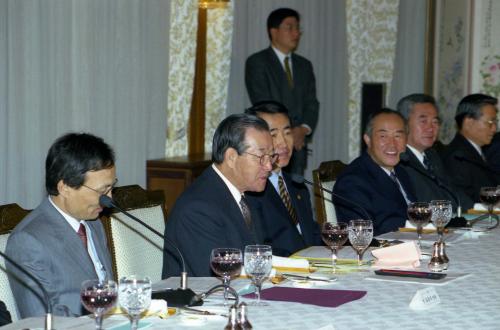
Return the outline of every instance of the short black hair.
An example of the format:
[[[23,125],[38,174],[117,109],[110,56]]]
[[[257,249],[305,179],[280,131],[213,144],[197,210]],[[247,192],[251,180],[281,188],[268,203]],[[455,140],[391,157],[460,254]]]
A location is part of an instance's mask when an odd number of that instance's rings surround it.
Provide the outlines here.
[[[402,116],[402,114],[397,111],[390,108],[382,108],[373,112],[369,115],[367,123],[365,127],[364,134],[365,134],[371,137],[373,132],[373,123],[376,118],[380,115],[385,114],[390,114],[395,115],[400,118],[401,118],[404,124],[404,128],[406,133],[407,131],[407,123],[406,119]]]
[[[288,109],[281,103],[276,101],[261,101],[256,103],[252,106],[251,107],[246,109],[244,113],[251,115],[258,116],[259,113],[276,114],[283,114],[289,119]]]
[[[269,131],[269,126],[264,120],[256,116],[247,114],[234,114],[225,118],[218,126],[214,134],[212,146],[212,161],[217,164],[221,164],[224,160],[224,154],[228,148],[234,148],[240,156],[249,146],[245,144],[246,129],[253,128],[259,131]]]
[[[69,133],[60,137],[53,143],[48,152],[45,165],[45,183],[46,189],[49,195],[57,196],[59,193],[57,187],[58,182],[61,180],[67,185],[78,190],[84,183],[87,171],[97,171],[110,168],[114,166],[115,160],[114,152],[110,146],[104,142],[102,138],[86,133]]]
[[[428,103],[433,105],[439,114],[439,109],[436,101],[434,97],[430,95],[426,94],[418,93],[414,93],[416,94],[411,94],[406,96],[399,100],[397,107],[397,111],[402,114],[405,119],[408,120],[411,112],[415,104],[419,104]]]
[[[279,28],[279,27],[283,21],[284,20],[289,17],[295,17],[299,23],[300,21],[300,15],[296,10],[289,8],[280,8],[275,10],[270,13],[267,19],[267,28],[269,39],[272,40],[270,32],[271,28]]]
[[[459,103],[457,107],[455,118],[456,123],[459,130],[462,128],[463,122],[465,118],[472,118],[476,120],[480,118],[482,114],[481,110],[483,106],[488,105],[496,106],[498,101],[497,98],[488,95],[482,94],[476,93],[478,94],[471,94],[464,97]]]

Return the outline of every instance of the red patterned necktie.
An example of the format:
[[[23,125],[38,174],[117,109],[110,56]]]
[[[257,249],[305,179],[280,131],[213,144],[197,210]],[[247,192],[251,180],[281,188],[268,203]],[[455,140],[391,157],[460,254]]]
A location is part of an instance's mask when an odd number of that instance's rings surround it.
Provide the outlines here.
[[[87,235],[85,226],[81,223],[80,222],[80,226],[77,233],[80,238],[81,239],[86,251],[88,250],[88,248]]]

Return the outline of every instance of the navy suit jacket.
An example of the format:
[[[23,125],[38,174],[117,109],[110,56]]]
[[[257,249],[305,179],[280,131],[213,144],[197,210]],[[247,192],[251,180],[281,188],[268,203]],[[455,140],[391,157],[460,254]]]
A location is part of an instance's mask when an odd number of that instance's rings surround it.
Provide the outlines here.
[[[453,140],[445,148],[442,155],[443,164],[446,164],[447,170],[451,177],[453,183],[460,188],[475,202],[479,201],[479,193],[481,187],[490,186],[496,186],[500,183],[499,176],[481,157],[477,151],[466,138],[459,133],[457,133]]]
[[[424,152],[432,165],[433,174],[430,174],[417,157],[408,147],[405,153],[408,159],[399,163],[408,174],[415,190],[417,201],[424,202],[429,202],[432,200],[450,200],[455,210],[458,204],[457,197],[459,200],[464,212],[473,206],[473,202],[462,189],[453,185],[443,165],[440,157],[434,149],[428,149]],[[450,190],[454,192],[454,196],[449,192]],[[447,187],[447,190],[441,186]]]
[[[229,189],[219,175],[210,166],[187,188],[177,200],[168,219],[165,230],[165,236],[179,248],[185,260],[186,270],[190,276],[213,276],[210,266],[210,256],[212,249],[221,247],[238,248],[243,252],[246,245],[261,243],[261,235],[258,226],[259,221],[257,213],[251,208],[251,213],[253,226],[252,230],[248,229],[239,206],[231,194]],[[164,256],[162,277],[179,276],[182,269],[178,254],[166,241],[164,247]]]
[[[291,199],[292,204],[297,214],[302,234],[301,235],[296,226],[292,224],[291,218],[279,194],[273,186],[271,182],[267,182],[265,191],[258,193],[249,193],[249,202],[258,210],[260,217],[264,244],[268,244],[272,246],[274,255],[283,256],[287,257],[297,251],[309,246],[322,245],[319,228],[313,217],[309,191],[305,185],[293,182],[287,174],[283,173],[284,180]]]
[[[374,226],[374,235],[378,235],[395,230],[404,226],[407,218],[407,205],[403,196],[398,187],[381,167],[373,161],[371,157],[368,153],[364,152],[362,155],[350,163],[342,172],[337,179],[334,188],[335,193],[359,205],[359,207],[346,203],[334,197],[331,198],[335,203],[338,221],[345,222],[354,219],[366,218],[360,207],[364,208],[370,216]],[[414,191],[408,175],[398,164],[394,169],[398,178],[408,197],[411,201],[415,201]]]
[[[0,301],[0,326],[2,326],[12,322],[10,313],[8,311],[4,302]]]
[[[319,108],[319,103],[316,96],[316,83],[312,65],[310,61],[303,57],[294,53],[291,54],[294,86],[290,88],[284,69],[273,49],[269,47],[252,55],[247,59],[245,67],[245,81],[247,90],[251,103],[255,104],[256,102],[273,100],[282,103],[288,110],[291,123],[293,127],[305,124],[314,132],[318,120]],[[302,174],[306,164],[307,155],[304,148],[299,151],[294,152],[292,159],[287,169],[293,173],[297,173]]]

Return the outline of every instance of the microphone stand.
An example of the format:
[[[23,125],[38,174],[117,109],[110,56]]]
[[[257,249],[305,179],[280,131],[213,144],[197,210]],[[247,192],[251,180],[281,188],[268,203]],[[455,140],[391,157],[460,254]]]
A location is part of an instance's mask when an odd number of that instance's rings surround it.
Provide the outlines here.
[[[46,330],[53,330],[53,321],[52,308],[49,297],[47,292],[43,286],[38,279],[31,274],[23,267],[8,256],[4,253],[0,251],[0,255],[14,266],[20,271],[32,280],[34,281],[37,286],[41,289],[45,302],[46,313],[45,317],[44,328]]]
[[[188,280],[188,276],[186,271],[185,262],[182,254],[176,244],[159,232],[138,218],[118,206],[113,199],[106,195],[101,195],[99,199],[100,204],[105,207],[113,207],[140,224],[168,243],[175,249],[181,260],[182,266],[182,270],[180,278],[180,288],[173,290],[160,291],[152,294],[153,298],[166,300],[169,305],[175,307],[203,305],[203,301],[195,301],[196,294],[190,289],[189,289],[187,284]]]

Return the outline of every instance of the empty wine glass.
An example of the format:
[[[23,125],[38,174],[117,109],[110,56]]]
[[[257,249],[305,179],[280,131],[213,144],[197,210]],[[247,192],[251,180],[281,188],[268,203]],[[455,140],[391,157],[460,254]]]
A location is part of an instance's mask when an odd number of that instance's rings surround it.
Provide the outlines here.
[[[452,206],[451,201],[447,200],[434,200],[430,202],[432,212],[431,219],[432,222],[436,228],[439,236],[439,241],[443,240],[444,227],[448,224],[451,219],[452,215]]]
[[[494,207],[500,200],[500,192],[498,188],[499,187],[482,187],[480,190],[480,196],[479,194],[480,200],[481,202],[486,205],[488,212],[488,218],[491,225],[492,222]]]
[[[228,291],[227,287],[229,286],[231,278],[240,275],[242,265],[243,261],[241,249],[231,248],[216,248],[211,251],[211,255],[210,264],[213,271],[216,275],[220,276],[225,287],[224,290],[224,306],[227,306],[228,302]]]
[[[362,266],[362,257],[364,252],[370,244],[372,240],[373,236],[373,225],[371,220],[362,220],[359,219],[355,220],[349,220],[348,231],[349,240],[353,248],[357,252],[358,262],[358,266]]]
[[[336,269],[337,253],[342,247],[346,242],[348,238],[348,227],[346,223],[339,222],[338,224],[328,222],[324,222],[321,231],[321,235],[322,239],[330,248],[332,252],[332,272],[336,274]]]
[[[271,271],[272,267],[272,250],[271,246],[267,245],[249,245],[245,247],[244,262],[245,272],[250,276],[253,283],[256,289],[256,301],[251,304],[257,306],[264,306],[268,304],[261,302],[260,297],[262,282],[267,279]]]
[[[410,223],[416,226],[417,233],[418,237],[418,244],[421,248],[421,241],[423,226],[427,224],[431,219],[432,209],[429,203],[425,202],[413,202],[408,205],[407,212],[409,219]]]
[[[129,276],[123,277],[119,280],[119,303],[122,308],[125,309],[130,317],[131,323],[131,329],[134,330],[138,329],[138,325],[141,313],[149,308],[151,301],[151,295],[152,289],[151,280],[147,277],[140,277],[133,275]]]
[[[102,315],[115,305],[118,295],[116,282],[109,280],[101,280],[95,279],[93,280],[87,280],[82,283],[80,293],[81,301],[84,307],[95,316],[95,326],[97,330],[102,329]]]

